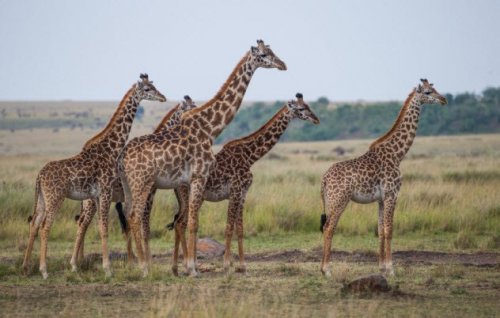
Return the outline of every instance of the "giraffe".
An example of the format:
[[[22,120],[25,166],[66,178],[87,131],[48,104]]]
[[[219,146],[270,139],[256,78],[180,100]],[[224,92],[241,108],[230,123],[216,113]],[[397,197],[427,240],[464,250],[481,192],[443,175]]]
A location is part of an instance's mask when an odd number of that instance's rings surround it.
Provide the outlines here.
[[[394,276],[391,251],[392,226],[395,207],[401,185],[401,177],[399,166],[412,145],[416,132],[422,104],[447,104],[446,98],[439,94],[426,79],[421,79],[422,83],[412,90],[402,107],[398,116],[391,129],[384,135],[372,143],[368,151],[363,155],[354,159],[333,164],[325,173],[322,180],[321,189],[324,211],[321,228],[324,233],[324,243],[321,270],[324,275],[331,276],[329,266],[331,242],[338,221],[349,201],[365,204],[377,201],[379,205],[378,216],[379,258],[379,265],[381,272]]]
[[[246,269],[243,248],[243,208],[247,192],[252,183],[253,177],[251,170],[252,165],[270,151],[279,140],[291,121],[296,118],[319,124],[318,118],[304,101],[302,94],[296,93],[297,100],[292,100],[286,103],[271,119],[255,132],[245,137],[228,142],[216,155],[215,163],[210,172],[203,195],[204,200],[214,202],[229,200],[225,235],[224,269],[228,271],[231,261],[231,241],[235,227],[238,239],[239,267],[235,271],[245,273]],[[177,271],[179,239],[185,245],[184,238],[187,220],[186,202],[179,202],[179,211],[174,218],[174,222],[166,227],[176,230],[173,264],[172,268],[175,275],[179,275]],[[175,190],[181,193],[177,195],[178,200],[187,198],[189,189],[184,185]]]
[[[35,238],[41,226],[40,265],[39,269],[44,279],[48,277],[46,262],[47,244],[48,235],[55,216],[65,198],[77,200],[93,200],[100,217],[99,221],[103,255],[103,268],[107,277],[111,275],[107,242],[107,218],[112,192],[112,184],[117,177],[116,172],[116,159],[124,147],[140,101],[147,100],[165,102],[166,98],[158,91],[149,79],[147,74],[140,74],[141,80],[134,84],[126,93],[106,127],[99,133],[87,142],[80,153],[71,158],[50,162],[41,169],[36,180],[34,210],[33,215],[29,217],[30,227],[29,240],[22,267],[26,273]]]
[[[230,122],[240,107],[244,95],[254,73],[259,68],[275,68],[286,71],[286,66],[262,40],[257,40],[257,47],[252,47],[242,58],[231,73],[226,81],[213,98],[203,105],[182,115],[180,125],[162,134],[152,134],[131,140],[123,151],[119,166],[125,197],[127,215],[136,246],[139,260],[143,275],[147,276],[150,260],[149,239],[144,230],[150,226],[141,226],[140,222],[150,222],[141,218],[150,196],[154,196],[156,189],[174,189],[183,184],[190,186],[188,205],[188,221],[189,235],[187,249],[187,262],[188,274],[194,276],[198,274],[195,267],[196,249],[196,239],[198,227],[198,211],[201,205],[203,192],[210,168],[216,159],[211,147],[215,139]]]
[[[70,263],[73,271],[77,271],[77,261],[83,259],[84,242],[85,234],[92,219],[96,212],[96,206],[93,200],[86,200],[82,202],[81,214],[76,216],[76,220],[78,225],[77,236],[72,257]],[[161,133],[179,124],[182,114],[187,111],[195,108],[197,106],[187,94],[181,104],[178,104],[169,111],[158,125],[154,131],[156,133]],[[121,202],[124,200],[123,189],[122,184],[118,178],[113,184],[112,201],[117,202],[115,206],[125,238],[127,242],[127,249],[129,262],[134,258],[128,233],[128,229]],[[147,207],[148,213],[152,206],[152,201],[148,201]]]

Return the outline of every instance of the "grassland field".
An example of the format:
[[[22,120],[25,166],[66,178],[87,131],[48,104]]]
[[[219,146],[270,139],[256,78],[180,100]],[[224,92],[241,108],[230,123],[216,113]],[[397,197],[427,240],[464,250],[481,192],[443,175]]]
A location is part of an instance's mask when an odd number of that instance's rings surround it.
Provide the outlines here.
[[[319,230],[319,219],[322,209],[319,191],[322,174],[334,162],[355,157],[365,152],[372,140],[329,141],[279,144],[253,168],[254,182],[247,196],[244,212],[245,250],[249,257],[248,275],[224,274],[220,258],[200,259],[202,278],[175,277],[170,273],[173,233],[164,229],[177,209],[173,191],[158,191],[152,213],[152,236],[153,268],[149,277],[143,280],[136,266],[129,267],[121,257],[115,257],[112,262],[114,277],[104,278],[97,255],[100,251],[100,239],[95,221],[88,231],[85,250],[89,257],[78,274],[69,272],[69,259],[76,230],[74,219],[80,208],[79,202],[66,200],[53,225],[49,241],[48,260],[49,280],[43,281],[37,271],[39,241],[35,245],[30,276],[21,275],[20,266],[28,235],[27,217],[32,213],[36,172],[48,161],[67,157],[78,152],[82,144],[97,131],[89,129],[43,129],[0,130],[0,316],[65,316],[77,314],[84,316],[250,316],[383,316],[497,316],[500,307],[500,134],[482,135],[418,137],[402,165],[403,183],[394,219],[393,251],[401,257],[395,257],[396,276],[388,279],[393,289],[390,293],[352,295],[341,292],[343,283],[357,276],[377,271],[376,257],[378,241],[374,234],[377,216],[377,205],[348,204],[333,240],[333,278],[321,277],[317,255],[323,239]],[[200,213],[200,237],[208,236],[223,241],[227,202],[215,203],[205,202]],[[110,210],[110,242],[113,253],[121,255],[124,245],[116,214]],[[449,257],[442,261],[420,259],[416,261],[400,256],[409,251],[441,252]],[[466,262],[456,255],[487,256],[488,262]],[[150,122],[134,126],[133,136],[150,132]],[[286,257],[297,251],[311,257]],[[341,252],[351,256],[345,258],[334,258]],[[335,150],[340,147],[347,151],[342,156]],[[367,256],[361,261],[356,258],[357,254]],[[284,257],[270,257],[278,253]]]

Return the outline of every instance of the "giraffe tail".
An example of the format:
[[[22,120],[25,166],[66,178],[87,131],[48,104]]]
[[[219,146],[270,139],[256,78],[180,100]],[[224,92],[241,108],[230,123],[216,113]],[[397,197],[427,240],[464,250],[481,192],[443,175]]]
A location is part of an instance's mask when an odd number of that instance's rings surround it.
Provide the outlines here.
[[[321,194],[322,201],[323,207],[323,212],[320,217],[320,230],[323,234],[324,227],[326,223],[327,219],[327,217],[325,209],[325,202],[324,189],[324,185],[322,181]]]
[[[123,204],[121,202],[117,202],[115,205],[115,208],[117,212],[119,219],[122,231],[122,233],[124,233],[126,232],[128,228],[128,224],[125,216],[123,208]]]
[[[28,217],[27,222],[28,220],[28,223],[36,222],[37,219],[40,219],[40,216],[37,215],[38,208],[38,204],[40,203],[43,210],[45,210],[44,204],[43,197],[40,187],[40,179],[41,178],[37,177],[35,187],[35,197],[33,209],[33,214],[29,216]]]
[[[125,213],[121,201],[120,204],[120,208],[118,208],[118,202],[115,207],[118,213],[123,231],[127,229],[126,217],[124,216],[129,215],[131,204],[131,193],[129,185],[127,181],[127,177],[125,172],[124,163],[123,164],[124,158],[125,150],[124,148],[118,157],[117,162],[117,173],[120,179],[122,185],[124,197],[125,209]],[[122,217],[125,221],[125,223],[122,223]],[[121,209],[121,214],[120,212]]]
[[[173,230],[175,227],[175,225],[179,217],[180,211],[178,212],[174,215],[174,219],[173,222],[170,223],[166,225],[166,228],[169,230]]]

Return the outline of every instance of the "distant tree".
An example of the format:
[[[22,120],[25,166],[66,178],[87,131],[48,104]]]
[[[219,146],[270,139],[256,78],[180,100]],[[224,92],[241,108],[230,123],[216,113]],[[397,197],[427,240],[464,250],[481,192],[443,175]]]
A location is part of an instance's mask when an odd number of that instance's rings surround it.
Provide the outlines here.
[[[497,104],[497,105],[500,104],[500,88],[488,87],[482,93],[482,101],[486,103]]]
[[[328,105],[330,102],[328,98],[323,96],[317,99],[316,103],[320,105]]]

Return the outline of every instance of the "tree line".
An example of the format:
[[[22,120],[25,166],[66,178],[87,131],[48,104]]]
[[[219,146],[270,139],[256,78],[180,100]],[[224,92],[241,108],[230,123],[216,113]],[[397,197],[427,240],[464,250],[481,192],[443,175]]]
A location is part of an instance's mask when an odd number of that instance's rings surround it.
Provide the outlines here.
[[[381,135],[391,128],[399,113],[402,102],[347,103],[333,105],[327,98],[322,97],[317,100],[309,103],[313,110],[319,117],[321,121],[321,125],[313,125],[297,119],[293,122],[282,137],[282,141],[310,141],[340,139],[373,138]],[[481,133],[500,133],[500,87],[491,87],[484,90],[481,94],[463,93],[455,95],[446,94],[449,104],[445,106],[431,105],[424,105],[421,113],[418,131],[418,135],[447,135]],[[242,108],[217,140],[217,143],[221,143],[250,134],[259,128],[268,120],[284,105],[286,101],[278,101],[272,104],[260,102],[256,102],[249,106]]]

